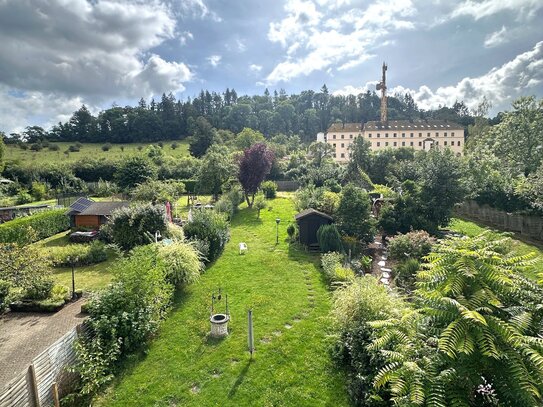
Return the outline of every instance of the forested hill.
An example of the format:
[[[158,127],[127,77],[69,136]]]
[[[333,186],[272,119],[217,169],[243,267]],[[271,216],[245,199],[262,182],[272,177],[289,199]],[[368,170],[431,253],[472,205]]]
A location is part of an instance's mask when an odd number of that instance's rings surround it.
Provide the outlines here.
[[[171,94],[163,94],[160,102],[141,99],[137,106],[114,106],[99,113],[97,117],[93,116],[85,106],[76,111],[68,122],[57,124],[48,132],[38,126],[31,126],[21,135],[14,134],[10,136],[33,142],[46,138],[52,141],[104,142],[123,143],[182,139],[191,134],[191,126],[195,119],[201,116],[205,117],[213,127],[239,133],[245,126],[258,130],[267,136],[282,133],[287,135],[298,134],[303,141],[313,141],[317,132],[325,131],[332,122],[362,122],[379,119],[380,97],[374,92],[367,92],[359,95],[340,96],[329,94],[325,84],[318,93],[309,89],[298,94],[287,95],[284,90],[272,94],[266,89],[263,95],[238,96],[235,90],[226,89],[224,93],[202,91],[198,97],[184,101],[178,100]],[[430,111],[420,111],[410,94],[388,97],[389,119],[446,119],[466,125],[474,123],[469,111],[463,102],[457,102],[451,107],[444,107]]]

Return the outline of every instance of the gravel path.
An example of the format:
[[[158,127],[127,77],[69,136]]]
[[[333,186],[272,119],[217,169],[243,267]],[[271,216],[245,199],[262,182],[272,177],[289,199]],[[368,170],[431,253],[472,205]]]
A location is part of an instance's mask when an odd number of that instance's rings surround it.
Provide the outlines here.
[[[66,306],[58,312],[53,314],[33,313],[12,312],[0,317],[0,391],[11,381],[17,377],[23,370],[27,369],[33,359],[70,330],[84,320],[85,316],[81,314],[81,304],[85,301],[81,299]]]

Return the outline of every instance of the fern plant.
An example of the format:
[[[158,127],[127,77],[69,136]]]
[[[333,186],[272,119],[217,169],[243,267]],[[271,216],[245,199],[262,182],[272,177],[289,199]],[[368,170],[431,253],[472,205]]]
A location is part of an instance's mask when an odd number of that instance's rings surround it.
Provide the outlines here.
[[[478,405],[533,406],[541,403],[543,388],[543,365],[542,308],[543,290],[521,274],[533,264],[533,255],[517,256],[508,250],[510,240],[502,235],[498,238],[485,233],[473,238],[456,238],[448,239],[439,244],[418,273],[414,300],[420,311],[408,314],[409,320],[394,320],[374,322],[373,327],[379,332],[372,346],[390,357],[390,362],[378,373],[374,383],[376,387],[389,386],[394,401],[401,405],[463,406]]]

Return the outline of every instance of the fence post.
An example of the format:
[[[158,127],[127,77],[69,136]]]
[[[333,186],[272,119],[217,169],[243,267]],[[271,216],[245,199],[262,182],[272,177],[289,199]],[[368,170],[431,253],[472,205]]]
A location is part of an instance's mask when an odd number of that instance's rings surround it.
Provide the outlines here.
[[[57,382],[53,382],[51,390],[52,390],[53,399],[54,403],[54,407],[60,407],[60,402],[59,398],[58,387]]]
[[[35,407],[40,407],[40,403],[38,390],[36,374],[35,369],[33,364],[30,364],[29,369],[31,384],[33,394],[34,404]]]

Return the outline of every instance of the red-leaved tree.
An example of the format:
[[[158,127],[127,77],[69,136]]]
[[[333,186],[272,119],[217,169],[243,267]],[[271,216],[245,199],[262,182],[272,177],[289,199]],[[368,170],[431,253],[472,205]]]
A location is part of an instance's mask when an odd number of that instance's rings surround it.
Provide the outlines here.
[[[244,150],[238,161],[239,169],[238,179],[243,188],[246,201],[249,207],[252,207],[257,191],[267,174],[269,174],[274,158],[274,152],[263,143],[257,143]]]

